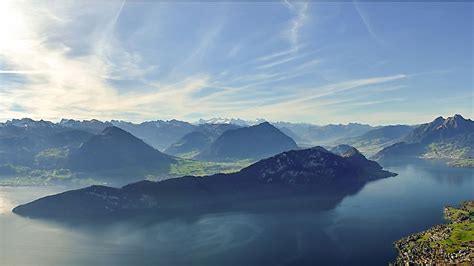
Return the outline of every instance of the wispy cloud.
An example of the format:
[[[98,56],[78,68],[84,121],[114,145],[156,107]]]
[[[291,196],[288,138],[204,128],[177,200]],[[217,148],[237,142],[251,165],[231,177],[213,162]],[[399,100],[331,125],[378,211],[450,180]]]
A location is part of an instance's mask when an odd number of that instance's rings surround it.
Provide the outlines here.
[[[426,67],[426,62],[411,64],[404,51],[393,53],[371,53],[372,48],[379,48],[385,28],[378,28],[368,3],[345,3],[333,14],[327,15],[333,6],[325,3],[290,1],[243,5],[237,4],[176,3],[149,1],[60,1],[52,2],[0,1],[0,120],[24,116],[47,119],[58,119],[64,116],[81,119],[99,118],[104,119],[146,120],[175,118],[188,120],[195,117],[226,116],[248,118],[263,117],[272,120],[343,122],[352,117],[364,121],[358,110],[367,116],[368,112],[385,105],[391,107],[385,113],[402,114],[395,111],[397,107],[404,108],[410,100],[414,111],[424,99],[418,99],[414,88],[429,88],[434,98],[445,94],[447,87],[469,94],[471,84],[460,76],[467,71],[462,64],[451,72],[437,72],[436,69],[452,69],[452,65]],[[472,97],[446,100],[457,108],[469,109],[472,105]],[[367,30],[345,35],[338,26],[358,23]],[[452,77],[457,82],[437,86],[436,82]],[[437,74],[435,81],[427,81],[430,74]],[[270,9],[275,16],[262,18]]]
[[[248,116],[250,111],[258,117],[265,117],[269,119],[287,119],[291,118],[309,121],[312,114],[327,114],[336,111],[325,106],[331,103],[335,103],[334,100],[325,100],[322,98],[350,90],[404,79],[409,76],[402,74],[396,74],[398,75],[385,76],[351,80],[325,85],[321,87],[314,87],[300,88],[294,91],[291,95],[287,95],[286,99],[282,99],[278,102],[267,104],[262,104],[258,107],[251,110],[242,110],[236,111],[244,116]],[[376,101],[359,102],[361,103],[354,102],[354,105],[368,105],[380,103]]]
[[[385,45],[385,42],[381,39],[379,37],[375,32],[368,16],[364,10],[360,7],[358,1],[353,1],[353,4],[356,11],[370,36],[378,43],[382,45]]]
[[[0,52],[1,64],[10,67],[0,72],[4,74],[22,75],[27,79],[22,83],[15,83],[0,91],[1,102],[0,111],[3,119],[20,116],[29,116],[48,119],[57,119],[65,115],[81,119],[96,117],[107,119],[115,118],[126,110],[139,114],[138,119],[156,116],[156,112],[163,112],[165,116],[171,117],[173,111],[183,111],[176,107],[184,106],[184,101],[194,90],[205,86],[206,78],[201,76],[192,76],[175,85],[166,85],[151,92],[133,92],[121,93],[109,83],[109,79],[138,79],[148,70],[138,53],[126,49],[114,35],[114,27],[123,8],[123,3],[109,2],[98,5],[88,6],[70,2],[56,5],[56,9],[47,9],[43,6],[20,2],[2,2],[2,12],[0,36],[8,36],[8,40],[0,42]],[[71,20],[62,18],[76,17],[86,28],[92,26],[96,29],[100,30],[100,34],[81,35],[81,43],[67,44],[65,37],[57,40],[48,31],[66,29]],[[91,44],[92,48],[78,56],[70,52],[80,46],[87,46]],[[96,18],[104,18],[90,23],[80,15]],[[49,16],[40,16],[44,11],[48,10]]]
[[[294,2],[284,1],[284,4],[289,8],[290,12],[292,12],[294,17],[290,21],[288,27],[284,32],[284,35],[288,40],[293,48],[297,50],[300,44],[300,32],[302,28],[308,20],[308,12],[309,2],[305,1],[306,2]]]
[[[212,27],[208,28],[205,32],[199,35],[199,39],[193,50],[190,53],[183,61],[183,62],[174,68],[171,75],[175,74],[182,69],[187,66],[196,64],[196,61],[202,60],[211,50],[215,45],[218,37],[224,26],[224,22],[219,21],[215,23]]]
[[[227,55],[227,57],[232,58],[236,56],[242,48],[242,43],[238,43],[234,45],[229,51]]]
[[[282,59],[276,60],[273,61],[268,63],[257,66],[256,69],[265,69],[270,68],[283,64],[299,59],[303,58],[307,56],[312,53],[306,53],[304,54],[300,54],[289,56],[283,57]]]
[[[30,74],[28,75],[35,74],[39,74],[43,72],[44,71],[28,70],[0,70],[0,74],[17,74],[21,75],[22,74]]]
[[[286,49],[279,51],[266,55],[259,57],[254,61],[258,62],[262,62],[270,60],[284,56],[290,55],[295,53],[296,52],[300,49],[304,47],[304,45],[303,44],[299,44],[299,45]]]

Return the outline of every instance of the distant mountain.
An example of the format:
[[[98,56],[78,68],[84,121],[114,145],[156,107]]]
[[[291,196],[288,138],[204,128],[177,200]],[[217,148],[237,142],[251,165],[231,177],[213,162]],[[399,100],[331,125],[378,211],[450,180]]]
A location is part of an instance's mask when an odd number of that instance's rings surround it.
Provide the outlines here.
[[[186,122],[173,119],[168,121],[159,120],[155,121],[149,121],[136,124],[128,122],[111,120],[111,122],[114,126],[118,127],[127,131],[146,142],[146,143],[159,150],[163,150],[167,148],[172,144],[176,142],[185,135],[195,130],[196,126]]]
[[[61,126],[49,121],[41,120],[37,121],[29,118],[24,118],[20,119],[14,119],[6,121],[2,126],[5,127],[12,126],[27,129],[34,130],[32,129],[40,130],[44,130],[57,129],[61,128]]]
[[[295,133],[290,129],[286,127],[277,127],[278,129],[286,135],[293,139],[297,144],[305,144],[305,140],[303,140],[300,136]]]
[[[336,140],[333,144],[348,144],[353,146],[357,148],[367,156],[371,156],[385,147],[393,144],[398,142],[412,131],[414,128],[413,126],[403,125],[390,125],[388,126],[383,126],[369,131],[360,136],[356,137],[348,138],[344,138]]]
[[[162,121],[162,120],[144,122],[137,124],[129,122],[114,120],[105,122],[93,119],[94,120],[83,120],[83,121],[68,119],[62,119],[58,124],[64,127],[82,130],[97,134],[106,128],[111,126],[115,126],[124,130],[132,134],[141,139],[156,149],[163,150],[178,140],[186,134],[194,130],[196,126],[189,123],[177,120]]]
[[[256,125],[267,121],[265,119],[245,120],[238,118],[213,118],[209,119],[200,119],[197,124],[231,124],[236,125],[242,127]]]
[[[185,135],[194,131],[199,131],[200,125],[225,124],[245,127],[255,125],[265,122],[265,119],[246,120],[235,118],[215,118],[206,120],[202,119],[196,125],[174,119],[167,121],[160,120],[143,122],[138,124],[120,120],[100,121],[95,119],[89,120],[83,120],[63,119],[58,123],[54,123],[47,121],[36,121],[27,118],[23,119],[14,119],[8,123],[17,126],[43,126],[67,128],[84,131],[94,134],[98,134],[107,127],[114,126],[121,128],[141,139],[156,149],[163,150],[180,141]],[[340,138],[348,138],[358,136],[374,128],[368,125],[355,123],[321,126],[304,123],[274,122],[273,125],[292,138],[299,144],[303,146],[312,146],[320,144],[328,144]],[[3,127],[7,123],[0,123]]]
[[[200,131],[194,131],[187,134],[175,143],[173,144],[164,151],[165,153],[179,156],[180,155],[190,154],[190,157],[192,157],[210,145],[213,141],[212,137],[205,133]]]
[[[112,126],[105,129],[99,134],[92,137],[87,141],[77,150],[68,157],[68,165],[70,169],[81,171],[95,171],[133,167],[152,168],[161,168],[168,167],[170,163],[176,162],[174,158],[168,155],[161,153],[131,134],[119,128]]]
[[[61,126],[68,128],[80,130],[89,132],[95,134],[99,133],[108,127],[113,126],[112,123],[108,122],[103,122],[95,119],[89,120],[84,120],[82,121],[70,119],[62,119],[58,124]]]
[[[422,124],[405,137],[400,142],[387,147],[382,150],[372,157],[377,160],[387,160],[400,159],[414,157],[419,157],[427,159],[437,159],[444,160],[451,164],[459,166],[474,166],[474,121],[464,118],[459,114],[447,118],[439,117],[429,123]]]
[[[220,161],[225,160],[252,159],[259,159],[274,155],[281,152],[298,148],[294,140],[290,138],[268,122],[265,122],[258,125],[230,130],[226,131],[214,141],[213,141],[211,145],[199,154],[196,158],[206,160],[216,160]]]
[[[38,164],[37,159],[43,160],[45,154],[54,152],[63,154],[62,157],[70,150],[77,148],[81,143],[90,138],[92,134],[84,131],[77,130],[73,130],[51,122],[42,120],[37,121],[27,118],[22,119],[15,119],[0,124],[0,165],[5,164],[12,164],[26,166],[30,167],[37,166],[41,168],[50,167],[57,164],[48,162],[48,165]]]
[[[241,127],[233,124],[201,124],[194,131],[187,134],[180,139],[165,150],[165,153],[179,156],[180,155],[187,155],[188,157],[192,157],[196,155],[202,151],[206,148],[211,145],[211,143],[223,133],[228,130],[235,129]]]
[[[273,125],[285,132],[290,131],[289,135],[293,135],[298,144],[302,146],[307,146],[329,144],[337,139],[355,137],[359,136],[375,128],[369,125],[356,123],[350,123],[346,125],[340,124],[331,124],[323,126],[304,123],[302,123],[274,122]]]
[[[369,131],[359,137],[357,137],[357,139],[362,140],[366,140],[381,139],[387,141],[393,140],[400,139],[407,135],[409,133],[414,129],[414,127],[406,125],[389,125],[387,126],[383,126]]]
[[[370,130],[376,128],[369,125],[356,123],[350,123],[346,125],[340,124],[331,124],[322,126],[306,123],[299,123],[283,122],[270,122],[281,131],[295,140],[299,145],[306,146],[311,146],[323,144],[327,144],[335,140],[342,138],[346,138],[359,136]],[[213,118],[208,120],[203,119],[199,120],[198,124],[234,124],[243,127],[257,125],[267,121],[265,119],[245,120],[237,118]]]
[[[328,208],[337,204],[346,196],[357,192],[369,181],[397,175],[384,170],[375,162],[368,160],[355,149],[341,157],[320,147],[308,149],[288,151],[260,161],[234,174],[220,174],[203,177],[188,176],[156,182],[144,181],[128,185],[119,189],[101,186],[94,186],[50,196],[17,207],[12,211],[23,216],[77,220],[83,218],[90,222],[100,217],[113,218],[125,218],[140,214],[154,215],[169,218],[213,212],[242,210],[257,211],[283,210],[303,208],[309,209]]]

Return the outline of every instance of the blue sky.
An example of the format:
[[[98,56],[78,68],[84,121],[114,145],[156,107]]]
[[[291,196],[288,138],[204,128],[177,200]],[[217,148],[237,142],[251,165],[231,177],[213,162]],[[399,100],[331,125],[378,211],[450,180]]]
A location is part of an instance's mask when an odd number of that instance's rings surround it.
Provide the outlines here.
[[[190,121],[214,117],[264,118],[273,121],[311,122],[316,124],[358,122],[375,124],[416,123],[429,121],[439,115],[448,116],[458,113],[473,118],[473,3],[463,2],[456,3],[402,2],[385,3],[367,2],[247,2],[197,3],[97,1],[1,1],[0,6],[0,120],[22,117],[55,120],[65,117],[79,119],[121,119],[135,121],[175,118]]]

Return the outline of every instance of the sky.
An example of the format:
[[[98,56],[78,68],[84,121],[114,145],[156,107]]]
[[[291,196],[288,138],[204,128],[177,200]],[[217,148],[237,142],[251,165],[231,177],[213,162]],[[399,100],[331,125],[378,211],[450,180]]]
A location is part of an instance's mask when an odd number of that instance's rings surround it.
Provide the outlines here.
[[[121,1],[17,1],[1,0],[0,5],[0,121],[24,117],[57,121],[62,118],[141,121],[173,118],[188,121],[216,117],[231,117],[247,119],[264,118],[271,121],[305,122],[318,124],[360,122],[377,125],[402,123],[413,124],[431,121],[438,116],[451,116],[457,113],[473,118],[474,73],[473,30],[474,4],[469,2],[402,2],[380,3],[370,1],[314,2],[273,1],[256,3],[235,1],[213,2]]]

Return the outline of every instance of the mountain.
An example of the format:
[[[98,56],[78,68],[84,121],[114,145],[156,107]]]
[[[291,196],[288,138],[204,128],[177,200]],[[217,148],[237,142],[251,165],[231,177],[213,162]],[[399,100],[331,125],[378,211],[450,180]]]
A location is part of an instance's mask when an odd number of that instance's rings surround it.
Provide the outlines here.
[[[327,144],[341,138],[346,138],[359,136],[374,128],[370,125],[355,123],[350,123],[346,125],[340,124],[331,124],[322,126],[306,123],[295,123],[278,121],[280,122],[271,122],[271,124],[296,141],[299,145],[306,146],[310,146],[323,144]],[[237,118],[213,118],[211,119],[200,119],[198,124],[234,124],[242,127],[246,127],[260,124],[267,121],[265,119],[245,120]]]
[[[173,143],[174,143],[186,134],[194,130],[196,126],[189,123],[177,120],[161,121],[163,120],[152,121],[148,121],[137,124],[129,122],[116,120],[108,121],[103,122],[95,119],[82,121],[69,119],[62,119],[58,124],[64,127],[86,131],[97,134],[104,130],[105,128],[113,126],[120,128],[132,134],[141,139],[156,149],[163,150]]]
[[[242,127],[256,125],[267,121],[265,119],[245,120],[238,118],[222,118],[218,117],[220,118],[202,119],[198,120],[198,124],[231,124],[236,125]]]
[[[336,140],[333,144],[348,144],[357,148],[363,153],[368,156],[374,155],[375,153],[388,146],[398,142],[412,131],[414,127],[406,125],[391,125],[387,126],[383,126],[369,131],[365,133],[360,136],[349,138],[344,138]]]
[[[315,147],[310,149],[288,151],[260,161],[236,173],[198,177],[188,176],[164,180],[159,182],[143,181],[118,188],[95,186],[48,196],[15,208],[13,212],[24,216],[75,220],[82,218],[92,221],[99,217],[118,218],[125,218],[141,214],[155,215],[169,218],[205,214],[203,213],[242,210],[253,211],[262,211],[304,208],[314,209],[335,206],[346,196],[355,193],[363,187],[367,182],[396,175],[383,169],[375,162],[368,160],[355,149],[341,157],[320,147]]]
[[[264,119],[246,120],[235,118],[214,118],[205,120],[201,119],[196,125],[174,119],[166,121],[160,120],[143,122],[138,124],[120,120],[100,121],[95,119],[89,120],[83,120],[63,119],[58,123],[54,123],[47,121],[36,121],[26,118],[24,119],[14,119],[11,121],[0,125],[5,125],[8,123],[15,126],[32,127],[44,126],[65,128],[84,131],[94,134],[98,134],[107,127],[115,126],[129,132],[139,138],[143,140],[148,144],[158,150],[164,150],[176,143],[180,142],[185,135],[194,131],[200,131],[200,126],[205,125],[220,124],[225,124],[242,127],[257,125],[266,121]],[[304,123],[274,122],[273,125],[292,138],[299,144],[303,146],[312,146],[318,144],[328,144],[338,139],[358,136],[374,128],[368,125],[354,123],[334,125],[333,124],[321,126]]]
[[[164,152],[168,154],[177,155],[175,156],[190,154],[192,158],[195,155],[210,145],[213,141],[212,137],[205,133],[200,131],[194,131],[187,134],[175,143],[168,147]]]
[[[104,130],[106,128],[112,126],[112,123],[108,122],[103,122],[95,119],[89,120],[84,120],[82,121],[70,119],[61,119],[61,121],[57,124],[59,125],[68,128],[85,131],[95,134],[97,134]]]
[[[223,133],[228,130],[235,129],[239,128],[239,126],[232,124],[202,124],[197,127],[195,131],[189,133],[184,136],[165,150],[165,153],[179,156],[181,155],[186,156],[193,156],[199,153],[209,146],[211,145],[211,143]]]
[[[121,168],[135,167],[154,168],[161,168],[166,167],[175,162],[174,158],[156,150],[141,140],[129,133],[119,128],[112,126],[105,129],[99,134],[92,137],[87,141],[81,145],[79,149],[70,155],[68,159],[68,167],[74,170],[85,171],[94,171],[107,170]]]
[[[16,119],[10,120],[4,123],[0,123],[0,165],[5,164],[9,164],[20,165],[29,167],[38,166],[41,168],[47,168],[51,167],[52,162],[48,161],[48,165],[44,165],[37,161],[43,161],[43,156],[54,152],[62,153],[64,158],[67,152],[76,148],[83,142],[93,135],[84,131],[75,130],[44,120],[37,121],[27,118],[23,119]]]
[[[287,150],[297,149],[297,146],[294,140],[290,138],[268,122],[266,122],[253,126],[240,128],[226,131],[220,136],[207,148],[195,157],[198,159],[205,160],[215,160],[220,161],[246,159],[261,159]]]
[[[403,141],[409,143],[429,143],[438,141],[442,141],[456,136],[468,134],[473,132],[474,127],[474,123],[471,119],[466,119],[460,115],[458,113],[452,117],[449,117],[445,119],[443,117],[439,117],[429,123],[423,124],[418,127],[411,132]]]
[[[303,146],[307,146],[329,144],[338,139],[356,137],[361,135],[375,128],[367,124],[351,123],[346,125],[340,124],[331,124],[322,126],[304,123],[275,122],[276,123],[271,123],[284,132],[290,131],[289,136],[293,135],[298,144]]]
[[[300,138],[300,136],[296,134],[290,129],[286,127],[276,127],[283,133],[291,138],[298,144],[302,143],[304,146],[305,141],[304,140]]]
[[[161,120],[144,122],[137,124],[129,122],[112,120],[111,123],[115,126],[127,131],[146,142],[148,144],[156,149],[160,150],[164,150],[172,144],[176,142],[185,135],[195,130],[196,126],[186,122],[173,119],[174,120],[165,121]]]
[[[447,161],[450,164],[458,166],[474,166],[474,121],[464,118],[458,114],[454,116],[446,118],[440,117],[436,118],[432,122],[423,124],[416,128],[399,142],[385,148],[372,157],[377,160],[385,160],[402,159],[418,157],[429,159],[434,159]]]

